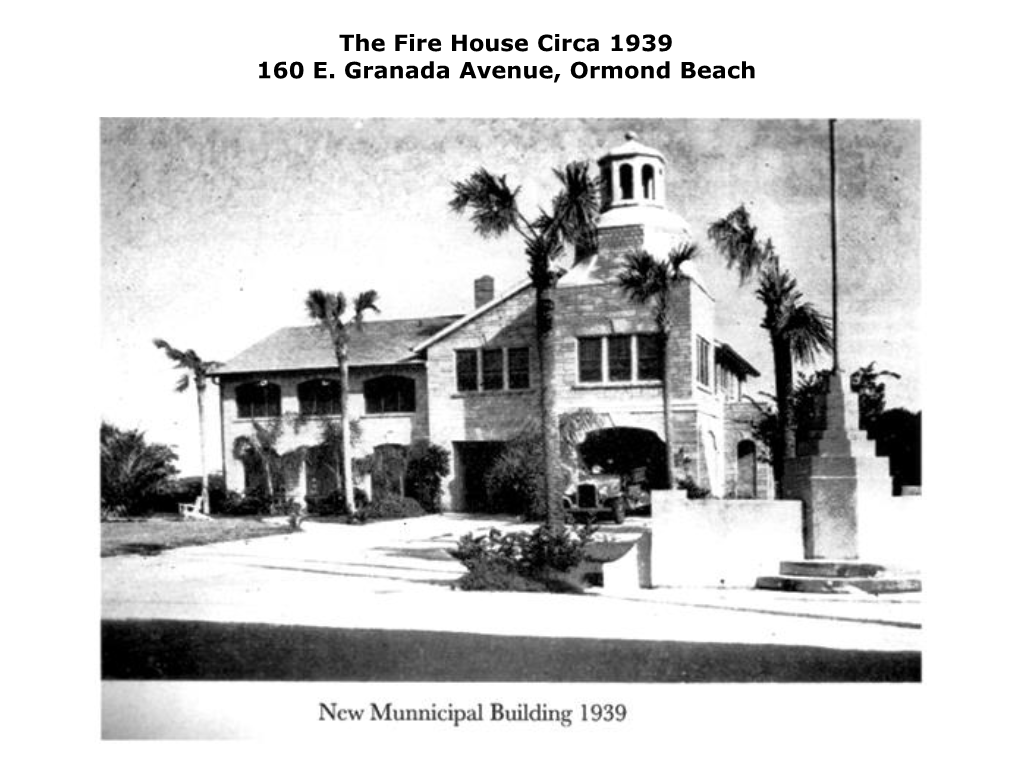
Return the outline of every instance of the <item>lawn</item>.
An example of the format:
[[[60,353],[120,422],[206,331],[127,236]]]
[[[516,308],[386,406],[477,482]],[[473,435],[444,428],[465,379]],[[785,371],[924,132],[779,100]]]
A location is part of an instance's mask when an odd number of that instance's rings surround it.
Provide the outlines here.
[[[258,518],[250,517],[213,518],[207,521],[184,521],[175,516],[162,516],[128,521],[106,522],[101,523],[101,553],[103,557],[128,554],[156,555],[165,550],[182,547],[245,539],[290,532],[289,524],[269,524]]]

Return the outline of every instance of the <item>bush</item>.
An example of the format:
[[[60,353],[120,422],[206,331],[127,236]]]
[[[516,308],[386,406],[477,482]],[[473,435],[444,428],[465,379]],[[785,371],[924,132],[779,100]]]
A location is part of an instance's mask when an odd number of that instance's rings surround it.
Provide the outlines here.
[[[526,435],[508,442],[485,476],[486,491],[491,503],[489,510],[498,514],[521,515],[530,519],[545,518],[542,487],[543,481],[542,443],[538,436]]]
[[[159,492],[176,473],[175,463],[177,456],[169,446],[147,443],[144,434],[137,430],[122,430],[104,421],[101,425],[100,437],[101,507],[128,515],[142,515],[152,512],[154,501]]]
[[[481,589],[527,591],[558,591],[571,590],[554,574],[568,572],[577,567],[584,559],[586,549],[595,530],[595,526],[554,528],[546,523],[531,532],[514,532],[506,535],[496,529],[477,537],[467,534],[458,541],[458,547],[450,554],[469,570],[458,582],[460,589]]]
[[[677,482],[677,489],[687,489],[688,498],[697,500],[709,497],[711,493],[709,489],[701,486],[689,477],[685,477]]]
[[[337,489],[323,496],[306,496],[306,506],[309,513],[314,515],[329,516],[346,515],[346,510],[343,492]],[[363,509],[368,503],[368,497],[364,490],[359,487],[354,488],[354,499],[357,512]]]
[[[363,520],[377,520],[419,517],[426,514],[421,505],[415,500],[409,497],[402,497],[391,495],[370,503],[356,514]]]
[[[418,501],[427,513],[441,513],[441,499],[442,481],[450,472],[450,452],[443,447],[423,439],[413,442],[408,453],[405,480],[407,494]]]

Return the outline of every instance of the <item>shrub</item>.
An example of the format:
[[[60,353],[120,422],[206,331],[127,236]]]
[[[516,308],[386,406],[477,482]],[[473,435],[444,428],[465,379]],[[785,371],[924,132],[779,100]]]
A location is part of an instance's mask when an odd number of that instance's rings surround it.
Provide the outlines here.
[[[677,486],[680,489],[687,489],[688,499],[704,499],[710,496],[711,492],[710,489],[701,486],[688,476],[678,481]]]
[[[437,513],[441,511],[441,491],[442,481],[450,472],[450,452],[443,447],[425,440],[418,440],[413,442],[408,453],[405,480],[407,495],[417,500],[427,513]]]
[[[377,520],[418,517],[424,515],[425,511],[417,501],[409,497],[402,497],[391,495],[370,503],[358,512],[358,516],[364,520]]]
[[[534,435],[525,435],[509,441],[485,475],[486,492],[492,505],[487,509],[499,514],[522,515],[528,519],[544,518],[542,483],[543,469],[541,439]]]
[[[101,505],[109,509],[120,508],[127,515],[142,515],[152,512],[154,499],[159,491],[176,472],[175,462],[178,457],[169,446],[147,443],[143,432],[136,430],[123,431],[104,421],[101,426],[100,439]]]
[[[343,492],[339,490],[333,490],[329,494],[318,496],[306,496],[306,506],[310,514],[325,516],[346,515],[345,503]],[[361,511],[368,503],[368,496],[361,487],[354,487],[354,497],[356,510]]]
[[[516,532],[504,534],[495,528],[480,536],[465,535],[458,542],[458,547],[450,554],[469,570],[458,582],[460,589],[482,589],[528,591],[562,591],[571,589],[555,576],[555,572],[569,572],[583,561],[586,549],[595,530],[595,526],[554,528],[546,523],[531,532]]]

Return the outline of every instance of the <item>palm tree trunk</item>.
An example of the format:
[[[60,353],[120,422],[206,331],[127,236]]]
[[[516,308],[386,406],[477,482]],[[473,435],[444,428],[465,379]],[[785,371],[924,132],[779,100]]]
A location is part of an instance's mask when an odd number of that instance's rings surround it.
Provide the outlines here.
[[[677,479],[675,461],[674,435],[672,421],[672,384],[670,373],[672,367],[671,332],[669,326],[663,326],[661,331],[662,353],[662,374],[663,424],[666,455],[667,489],[673,489],[677,488]]]
[[[776,444],[772,445],[773,457],[773,472],[776,484],[777,497],[782,498],[786,496],[785,475],[785,461],[795,456],[796,446],[794,423],[791,415],[793,394],[793,377],[791,351],[787,342],[777,335],[772,335],[772,343],[775,373],[778,429]]]
[[[562,490],[560,477],[561,469],[559,454],[559,428],[555,405],[555,348],[554,319],[555,301],[552,287],[543,287],[536,291],[536,328],[539,355],[541,424],[543,452],[544,495],[548,524],[559,529],[564,523]]]
[[[199,424],[199,442],[201,477],[201,502],[202,512],[210,515],[209,485],[206,461],[205,426],[204,395],[206,385],[205,379],[196,374],[195,379],[195,385],[197,396]]]
[[[341,380],[340,401],[340,416],[341,436],[343,493],[346,512],[349,516],[355,513],[351,458],[351,444],[349,414],[349,374],[347,357],[345,352],[339,359],[339,371]]]

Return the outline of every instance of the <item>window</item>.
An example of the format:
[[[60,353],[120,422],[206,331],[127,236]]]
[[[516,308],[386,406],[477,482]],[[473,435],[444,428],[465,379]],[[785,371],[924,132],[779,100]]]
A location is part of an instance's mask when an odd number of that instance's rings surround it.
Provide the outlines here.
[[[642,184],[644,197],[647,199],[655,199],[655,187],[654,178],[655,172],[654,167],[650,164],[645,164],[642,168]]]
[[[607,337],[608,349],[608,370],[609,380],[614,382],[627,381],[632,379],[631,349],[632,339],[630,335],[620,335]]]
[[[707,387],[711,384],[710,376],[711,360],[709,342],[703,338],[697,337],[697,382],[702,385]]]
[[[653,381],[662,380],[662,361],[661,344],[657,335],[648,334],[599,336],[578,338],[578,382],[583,383]]]
[[[662,371],[663,361],[660,336],[645,334],[637,336],[637,355],[638,363],[637,376],[640,381],[661,380],[663,376]]]
[[[273,383],[264,381],[255,383],[246,383],[238,386],[235,393],[237,406],[237,418],[242,419],[247,419],[263,417],[279,417],[281,412],[281,398],[280,387]]]
[[[462,392],[479,391],[524,390],[530,388],[530,350],[526,347],[494,348],[463,350],[456,351],[457,391]]]
[[[590,338],[578,338],[579,382],[601,382],[603,378],[602,373],[602,337]]]
[[[414,380],[406,377],[391,375],[366,380],[363,387],[366,414],[381,414],[414,412],[416,408]]]
[[[508,348],[507,353],[508,379],[508,387],[511,389],[528,389],[530,386],[530,353],[528,348]]]
[[[633,174],[633,168],[627,164],[620,165],[620,177],[621,199],[633,199],[633,187],[634,183]]]
[[[314,416],[336,415],[340,413],[340,381],[321,379],[304,381],[297,386],[300,414]]]
[[[477,352],[474,350],[458,350],[456,353],[456,366],[457,390],[462,392],[467,391],[474,391],[478,389],[478,365]]]
[[[482,352],[482,386],[483,390],[499,390],[503,389],[503,349],[499,348],[495,349],[484,349]]]

